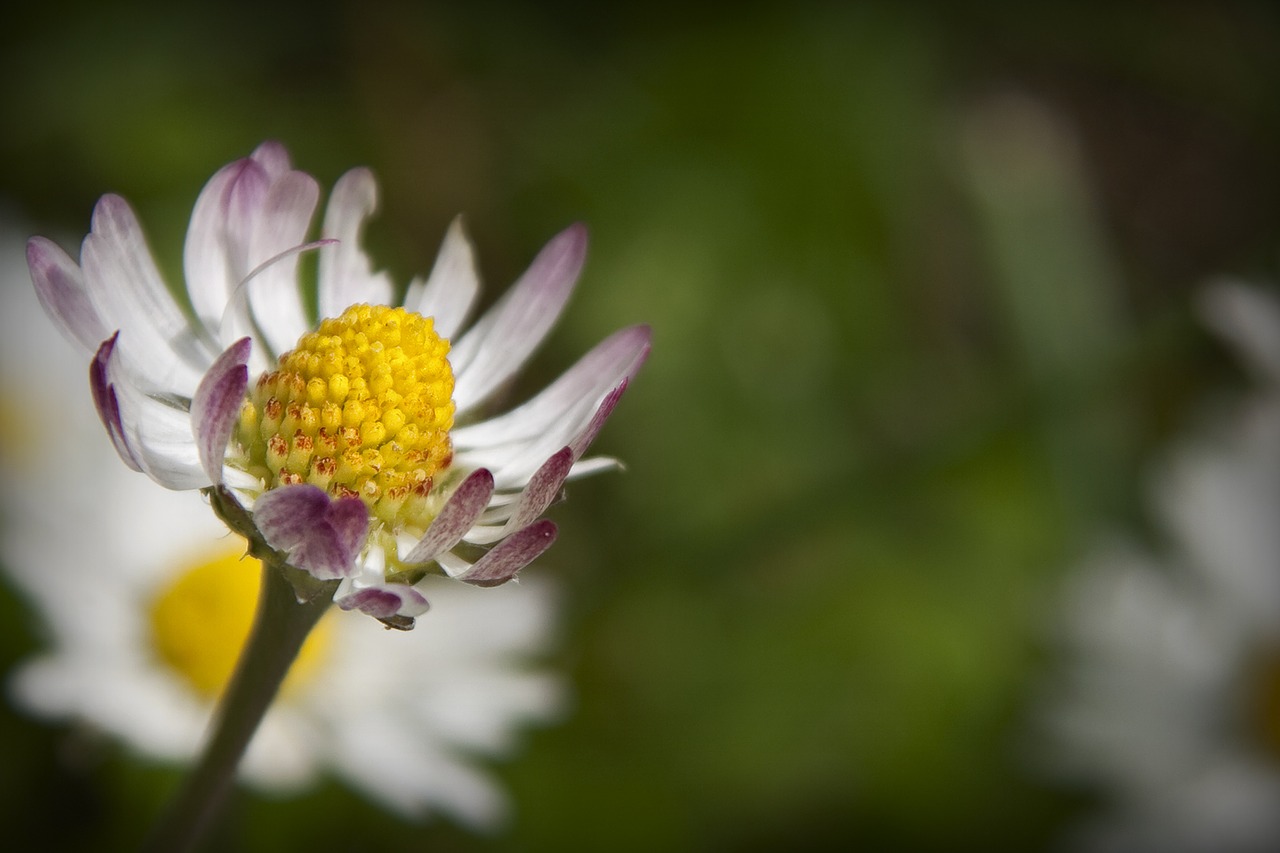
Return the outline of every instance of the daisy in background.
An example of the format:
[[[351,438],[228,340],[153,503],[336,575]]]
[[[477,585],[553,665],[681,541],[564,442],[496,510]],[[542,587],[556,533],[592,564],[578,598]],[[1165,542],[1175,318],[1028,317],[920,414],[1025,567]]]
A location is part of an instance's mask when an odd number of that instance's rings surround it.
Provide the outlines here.
[[[7,676],[10,700],[36,716],[76,722],[108,734],[149,759],[186,763],[201,746],[217,698],[247,634],[260,581],[258,560],[243,557],[246,544],[215,517],[199,494],[164,490],[121,465],[84,389],[87,370],[82,356],[49,336],[50,329],[30,286],[18,224],[0,217],[0,462],[1,490],[0,563],[34,606],[49,648]],[[552,640],[555,606],[550,583],[537,579],[488,591],[440,580],[428,589],[433,611],[410,634],[393,633],[359,613],[329,612],[313,632],[241,763],[241,778],[263,791],[300,791],[327,772],[404,816],[417,817],[438,810],[476,827],[491,827],[504,816],[505,799],[475,759],[509,754],[523,725],[553,721],[561,712],[563,691],[558,677],[534,665]]]
[[[1044,708],[1051,739],[1051,768],[1063,778],[1099,786],[1107,796],[1105,809],[1071,835],[1072,846],[1084,850],[1236,853],[1280,850],[1280,303],[1273,296],[1238,284],[1223,284],[1208,290],[1204,304],[1206,320],[1240,353],[1257,387],[1203,432],[1176,449],[1155,478],[1154,503],[1168,544],[1157,552],[1130,542],[1103,549],[1073,578],[1061,634],[1068,658]]]

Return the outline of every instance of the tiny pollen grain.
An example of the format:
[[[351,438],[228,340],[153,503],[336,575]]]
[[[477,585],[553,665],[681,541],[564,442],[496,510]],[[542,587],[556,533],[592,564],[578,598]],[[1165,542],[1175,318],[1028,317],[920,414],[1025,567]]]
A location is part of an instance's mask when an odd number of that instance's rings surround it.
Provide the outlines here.
[[[264,481],[266,488],[308,482],[336,496],[357,496],[365,502],[373,516],[392,526],[426,524],[430,519],[428,500],[434,477],[452,462],[450,431],[454,423],[453,374],[448,360],[449,342],[435,333],[432,319],[398,307],[359,305],[350,307],[339,317],[322,321],[317,329],[303,336],[295,348],[281,357],[278,368],[261,376],[243,403],[236,436],[246,459],[247,470]]]

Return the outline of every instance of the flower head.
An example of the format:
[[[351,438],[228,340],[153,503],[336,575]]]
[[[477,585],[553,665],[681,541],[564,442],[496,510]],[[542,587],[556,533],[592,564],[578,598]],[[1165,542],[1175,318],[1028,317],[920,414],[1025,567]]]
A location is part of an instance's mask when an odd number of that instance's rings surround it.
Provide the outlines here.
[[[562,311],[585,260],[586,231],[575,225],[554,238],[492,310],[462,331],[479,287],[470,246],[458,221],[450,228],[429,278],[412,281],[398,305],[390,278],[374,269],[358,244],[364,223],[376,206],[376,186],[368,170],[356,169],[339,179],[328,201],[319,240],[306,242],[320,190],[314,178],[293,169],[283,146],[269,142],[218,172],[199,195],[188,230],[183,259],[191,316],[174,301],[151,256],[136,217],[124,200],[111,194],[99,200],[78,263],[47,238],[28,243],[28,263],[43,306],[68,337],[89,354],[92,400],[124,463],[171,489],[204,489],[218,514],[261,555],[289,564],[300,596],[318,594],[316,583],[339,582],[333,599],[343,608],[363,611],[395,627],[410,627],[428,605],[417,583],[428,573],[442,573],[480,587],[503,584],[552,544],[556,525],[541,517],[567,479],[612,467],[614,460],[582,457],[648,353],[651,335],[645,326],[627,327],[605,340],[544,391],[510,412],[484,420],[478,414],[533,353]],[[309,316],[297,273],[300,253],[318,252],[317,319]]]
[[[243,557],[244,541],[230,534],[195,493],[174,494],[136,476],[113,459],[87,396],[66,398],[62,389],[84,375],[81,360],[70,348],[47,348],[35,295],[25,286],[8,294],[0,320],[0,459],[2,527],[0,554],[10,578],[33,604],[48,635],[49,647],[16,667],[6,687],[17,706],[46,718],[76,720],[153,759],[186,763],[195,757],[248,628],[261,575],[257,560]],[[440,810],[473,825],[486,825],[502,816],[502,792],[477,765],[475,756],[508,753],[522,724],[551,721],[562,706],[559,678],[530,664],[548,648],[554,632],[554,589],[543,580],[484,591],[434,577],[432,617],[410,635],[389,637],[379,624],[356,613],[329,612],[309,637],[239,769],[245,782],[267,791],[299,790],[329,772],[382,805],[410,817]],[[21,274],[21,243],[5,241],[16,224],[0,222],[0,279],[16,283]],[[67,518],[76,519],[75,535],[67,535]]]
[[[1062,630],[1069,654],[1044,711],[1053,773],[1100,785],[1112,807],[1080,828],[1074,839],[1090,850],[1224,851],[1236,853],[1280,849],[1280,555],[1280,329],[1280,303],[1258,289],[1223,283],[1206,294],[1207,319],[1237,350],[1258,381],[1255,392],[1214,419],[1211,428],[1180,445],[1163,464],[1155,481],[1155,501],[1167,540],[1158,548],[1126,542],[1103,547],[1072,579]]]

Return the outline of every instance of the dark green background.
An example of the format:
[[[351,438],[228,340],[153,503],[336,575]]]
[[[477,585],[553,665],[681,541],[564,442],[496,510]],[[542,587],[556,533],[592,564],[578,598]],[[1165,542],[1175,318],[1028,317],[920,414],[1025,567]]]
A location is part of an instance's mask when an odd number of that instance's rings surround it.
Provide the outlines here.
[[[659,851],[1045,849],[1099,792],[1051,787],[1036,771],[1029,705],[1057,653],[1045,639],[1060,577],[1101,528],[1147,524],[1138,477],[1160,444],[1183,426],[1208,387],[1241,381],[1222,349],[1196,326],[1191,300],[1211,274],[1280,280],[1280,19],[1267,3],[1062,4],[732,4],[720,10],[660,4],[192,3],[19,7],[0,33],[0,192],[40,233],[83,234],[95,198],[111,190],[132,200],[166,269],[176,272],[186,219],[200,185],[220,166],[274,137],[327,186],[350,165],[371,165],[385,194],[370,248],[401,282],[428,268],[450,218],[466,213],[490,299],[507,286],[547,238],[574,219],[590,223],[593,242],[583,283],[553,339],[521,381],[528,394],[614,328],[644,320],[655,327],[654,355],[599,442],[629,470],[577,484],[555,512],[562,539],[537,568],[565,589],[564,639],[553,662],[573,680],[577,707],[565,724],[531,733],[521,754],[495,769],[514,798],[517,818],[501,836],[474,836],[446,822],[407,825],[332,782],[304,797],[278,802],[237,795],[218,843],[230,850]],[[31,850],[128,849],[165,800],[176,774],[96,743],[90,765],[63,763],[70,731],[26,718],[0,707],[0,808],[7,836]],[[0,597],[0,668],[37,648],[35,619],[8,589]]]

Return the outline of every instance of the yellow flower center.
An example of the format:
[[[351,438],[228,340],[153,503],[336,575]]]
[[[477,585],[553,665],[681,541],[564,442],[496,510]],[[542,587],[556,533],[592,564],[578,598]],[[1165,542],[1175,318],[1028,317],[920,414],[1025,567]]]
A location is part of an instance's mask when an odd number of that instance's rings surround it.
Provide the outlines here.
[[[435,333],[432,320],[398,307],[355,305],[302,337],[295,349],[282,356],[277,370],[262,375],[243,405],[237,433],[247,471],[261,478],[267,487],[310,482],[335,496],[359,496],[374,516],[390,525],[424,527],[432,519],[428,501],[435,474],[448,466],[453,456],[449,433],[454,421],[453,374],[447,358],[449,342]]]
[[[251,627],[261,581],[261,562],[252,558],[241,558],[238,551],[230,551],[185,571],[159,593],[151,605],[150,616],[151,641],[159,657],[201,694],[211,700],[218,696],[229,679]],[[322,661],[329,642],[331,616],[325,616],[308,636],[282,687],[287,692],[305,682]]]

